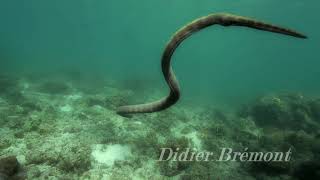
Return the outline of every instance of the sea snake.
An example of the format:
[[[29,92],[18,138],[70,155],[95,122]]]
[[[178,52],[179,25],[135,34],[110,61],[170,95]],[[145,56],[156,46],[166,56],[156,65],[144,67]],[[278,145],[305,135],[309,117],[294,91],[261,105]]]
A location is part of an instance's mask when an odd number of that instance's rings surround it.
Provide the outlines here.
[[[166,46],[162,56],[161,64],[162,68],[163,75],[170,89],[169,95],[157,101],[149,103],[135,105],[131,105],[121,106],[116,109],[117,113],[122,116],[127,117],[135,113],[150,113],[163,110],[171,106],[177,102],[180,96],[180,89],[179,84],[177,80],[170,64],[172,55],[176,49],[182,42],[184,40],[194,33],[209,26],[217,24],[224,26],[243,26],[252,28],[260,30],[273,32],[291,36],[299,38],[308,38],[302,34],[295,31],[277,26],[256,20],[249,18],[226,13],[217,13],[215,14],[211,14],[207,16],[202,17],[195,20],[183,27],[174,34]]]

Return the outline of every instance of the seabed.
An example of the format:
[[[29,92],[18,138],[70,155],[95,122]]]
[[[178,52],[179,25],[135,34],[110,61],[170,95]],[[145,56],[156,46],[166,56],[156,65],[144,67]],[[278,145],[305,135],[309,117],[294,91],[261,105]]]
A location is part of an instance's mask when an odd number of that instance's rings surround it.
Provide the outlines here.
[[[153,93],[148,99],[144,98],[139,99],[135,88],[125,88],[111,80],[105,79],[96,80],[89,83],[80,80],[67,77],[59,78],[50,78],[39,76],[22,76],[0,75],[0,179],[70,179],[91,180],[104,179],[108,180],[145,179],[160,180],[173,179],[192,180],[213,179],[266,180],[319,179],[320,159],[320,98],[314,97],[306,97],[302,94],[288,93],[268,94],[255,100],[232,112],[212,106],[196,106],[179,104],[167,110],[157,113],[135,115],[131,118],[125,118],[115,114],[115,109],[120,105],[130,104],[133,97],[142,102],[158,99],[164,92]],[[171,148],[177,153],[186,149],[211,152],[218,157],[222,148],[231,148],[235,151],[241,151],[246,148],[259,152],[275,152],[292,150],[292,156],[290,162],[252,162],[230,161],[223,162],[209,161],[158,161],[162,148]]]

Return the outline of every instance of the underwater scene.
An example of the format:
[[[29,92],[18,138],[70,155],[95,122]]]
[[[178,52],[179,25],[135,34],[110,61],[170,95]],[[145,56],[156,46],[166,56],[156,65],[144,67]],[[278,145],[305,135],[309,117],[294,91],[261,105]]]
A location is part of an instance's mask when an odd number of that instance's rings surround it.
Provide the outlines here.
[[[320,41],[319,9],[320,2],[315,0],[302,1],[298,0],[224,0],[135,0],[57,0],[53,1],[35,0],[0,0],[0,180],[197,180],[320,180],[320,57],[319,53]]]

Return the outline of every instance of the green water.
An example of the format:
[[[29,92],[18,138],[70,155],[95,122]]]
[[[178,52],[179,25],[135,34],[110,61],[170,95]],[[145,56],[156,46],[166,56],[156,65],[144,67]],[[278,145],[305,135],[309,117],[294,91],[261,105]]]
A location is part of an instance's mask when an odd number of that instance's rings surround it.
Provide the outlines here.
[[[146,84],[146,87],[161,88],[167,93],[160,68],[160,57],[166,43],[174,32],[187,23],[198,17],[217,12],[227,12],[255,18],[297,30],[309,36],[308,40],[302,40],[275,34],[237,27],[226,28],[220,27],[211,27],[197,34],[183,43],[174,56],[173,65],[182,87],[183,92],[182,101],[187,97],[195,100],[227,103],[231,104],[245,101],[252,96],[275,91],[286,91],[303,92],[313,94],[319,92],[320,86],[316,79],[320,76],[318,48],[320,43],[319,28],[316,23],[319,4],[316,0],[310,0],[304,3],[298,0],[292,1],[278,1],[274,0],[262,1],[217,1],[205,0],[200,2],[195,0],[127,1],[89,1],[85,0],[69,1],[45,1],[37,0],[16,2],[3,0],[0,4],[1,68],[10,71],[54,71],[58,73],[63,69],[75,69],[92,74],[97,73],[105,75],[119,82],[128,79],[152,81],[152,84]]]
[[[204,179],[237,180],[309,180],[320,179],[320,112],[319,55],[320,35],[319,14],[320,2],[315,0],[200,0],[18,0],[0,0],[0,179],[34,179],[129,180],[200,180]],[[214,26],[197,33],[182,43],[173,56],[172,65],[181,86],[182,95],[177,104],[163,111],[147,114],[136,114],[131,118],[120,117],[116,112],[117,106],[148,102],[159,99],[168,94],[168,87],[163,78],[160,66],[161,55],[170,37],[179,29],[196,18],[218,12],[225,12],[253,18],[298,31],[306,35],[309,39],[302,39],[240,27],[230,27]],[[159,162],[160,148],[176,148],[177,153],[189,148],[196,152],[211,152],[217,156],[224,147],[241,152],[292,152],[291,162],[243,162],[239,160],[226,162],[206,161],[196,161],[184,162],[171,160]],[[5,169],[16,167],[15,173]]]

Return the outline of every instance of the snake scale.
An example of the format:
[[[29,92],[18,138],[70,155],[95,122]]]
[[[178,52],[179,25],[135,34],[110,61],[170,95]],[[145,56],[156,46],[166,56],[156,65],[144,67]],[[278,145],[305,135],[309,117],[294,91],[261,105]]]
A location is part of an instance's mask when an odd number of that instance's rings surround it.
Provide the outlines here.
[[[165,97],[157,101],[149,103],[135,105],[131,105],[121,106],[116,109],[117,113],[122,116],[127,117],[135,113],[150,113],[163,110],[171,106],[176,103],[179,99],[180,95],[180,89],[179,84],[177,80],[170,64],[172,55],[178,46],[187,38],[194,33],[209,26],[217,24],[224,26],[243,26],[260,30],[283,34],[299,38],[308,38],[302,34],[295,31],[277,26],[253,19],[241,16],[231,14],[223,13],[217,13],[215,14],[211,14],[207,16],[202,17],[195,20],[183,27],[175,33],[166,46],[162,56],[161,64],[162,68],[163,75],[170,89],[170,93]]]

